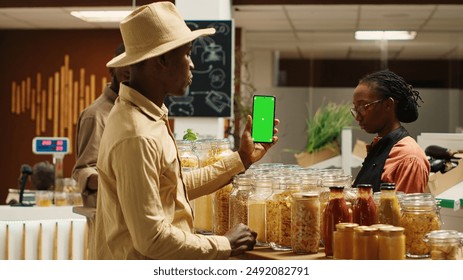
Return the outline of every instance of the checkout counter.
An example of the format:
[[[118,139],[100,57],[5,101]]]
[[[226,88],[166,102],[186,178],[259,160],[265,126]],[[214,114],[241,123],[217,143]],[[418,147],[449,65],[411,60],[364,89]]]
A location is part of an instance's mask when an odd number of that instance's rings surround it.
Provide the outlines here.
[[[88,237],[86,220],[83,216],[73,213],[73,206],[29,207],[22,207],[0,206],[0,260],[80,260],[87,259],[87,241]]]
[[[27,178],[33,171],[25,164],[21,169],[22,173],[20,184],[19,198],[14,206],[0,206],[0,260],[80,260],[88,258],[88,231],[86,217],[73,213],[73,206],[52,206],[44,207],[34,206],[36,197],[30,192],[25,191],[25,185]],[[32,149],[35,154],[52,155],[55,168],[55,178],[62,178],[63,164],[63,157],[69,152],[69,142],[67,138],[45,137],[35,137],[32,142]]]

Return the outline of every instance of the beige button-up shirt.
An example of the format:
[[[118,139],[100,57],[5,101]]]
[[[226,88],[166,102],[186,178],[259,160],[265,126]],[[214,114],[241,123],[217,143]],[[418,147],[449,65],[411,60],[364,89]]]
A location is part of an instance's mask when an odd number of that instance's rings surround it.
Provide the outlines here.
[[[229,157],[212,165],[187,174],[182,173],[176,145],[167,120],[167,109],[164,105],[160,108],[136,91],[121,83],[119,97],[109,116],[101,142],[97,166],[99,174],[99,186],[95,236],[96,258],[101,259],[224,259],[229,257],[231,250],[228,239],[222,236],[206,236],[193,233],[193,217],[187,194],[187,190],[193,198],[213,192],[230,181],[232,176],[245,170],[237,152]]]
[[[111,110],[118,95],[110,88],[110,84],[108,83],[102,94],[89,106],[80,114],[77,126],[76,139],[76,162],[72,172],[72,177],[77,181],[80,191],[84,192],[86,188],[88,178],[93,174],[97,174],[96,165],[100,142],[110,110]]]

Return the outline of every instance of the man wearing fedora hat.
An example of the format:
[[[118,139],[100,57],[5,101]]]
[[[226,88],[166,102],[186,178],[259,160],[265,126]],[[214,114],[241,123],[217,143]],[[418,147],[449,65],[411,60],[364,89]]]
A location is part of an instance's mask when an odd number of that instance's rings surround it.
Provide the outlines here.
[[[275,135],[271,144],[253,143],[251,136],[252,119],[249,115],[238,151],[212,165],[187,173],[182,172],[173,134],[169,126],[167,109],[163,102],[167,95],[182,96],[192,81],[191,42],[198,37],[210,35],[216,31],[212,28],[191,31],[173,4],[169,2],[158,2],[140,7],[121,22],[120,27],[126,51],[108,62],[109,67],[130,66],[130,80],[120,85],[119,96],[109,116],[101,141],[97,164],[99,175],[99,189],[95,236],[96,258],[101,259],[222,259],[241,254],[253,248],[256,241],[256,233],[243,224],[234,227],[223,236],[210,236],[195,234],[193,230],[193,216],[189,200],[211,193],[230,182],[233,176],[246,170],[250,165],[263,157],[269,148],[278,141]]]

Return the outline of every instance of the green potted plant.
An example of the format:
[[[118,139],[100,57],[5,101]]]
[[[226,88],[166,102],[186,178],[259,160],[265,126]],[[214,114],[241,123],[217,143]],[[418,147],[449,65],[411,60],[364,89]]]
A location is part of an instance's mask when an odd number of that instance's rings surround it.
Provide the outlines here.
[[[346,103],[339,104],[332,102],[330,102],[325,105],[320,107],[313,116],[307,119],[307,139],[304,151],[295,155],[298,164],[305,167],[330,158],[340,154],[339,143],[340,137],[343,127],[350,126],[353,119],[350,110],[350,105]]]

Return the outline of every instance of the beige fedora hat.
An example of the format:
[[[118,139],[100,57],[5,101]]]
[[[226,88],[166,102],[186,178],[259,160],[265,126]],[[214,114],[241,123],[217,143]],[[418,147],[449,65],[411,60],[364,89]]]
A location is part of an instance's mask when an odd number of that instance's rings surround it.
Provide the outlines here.
[[[125,52],[120,55],[115,57],[107,63],[107,67],[120,67],[130,65],[153,57],[158,56],[183,45],[199,37],[214,34],[215,28],[200,29],[192,31],[189,29],[184,20],[172,2],[157,2],[139,7],[124,19],[120,22],[120,28],[125,47]]]

